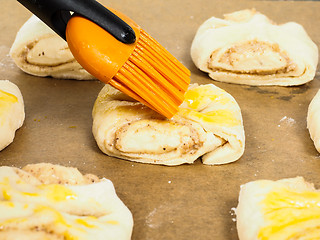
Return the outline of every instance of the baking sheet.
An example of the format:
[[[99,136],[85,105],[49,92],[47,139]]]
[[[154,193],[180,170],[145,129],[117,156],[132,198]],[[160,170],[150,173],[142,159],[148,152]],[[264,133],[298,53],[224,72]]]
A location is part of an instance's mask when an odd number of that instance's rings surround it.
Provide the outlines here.
[[[132,18],[190,69],[192,73],[191,80],[201,84],[213,83],[231,93],[242,108],[246,137],[246,149],[244,155],[235,163],[218,166],[204,166],[198,159],[194,164],[171,167],[135,163],[106,156],[98,149],[91,132],[91,112],[94,101],[103,84],[97,81],[85,81],[63,80],[30,76],[20,71],[9,58],[8,53],[17,31],[31,14],[16,1],[0,0],[1,11],[0,20],[0,79],[8,79],[19,86],[25,100],[26,119],[22,128],[17,131],[14,142],[5,149],[0,152],[0,164],[21,167],[28,163],[47,162],[76,167],[82,172],[95,174],[112,180],[119,196],[132,212],[134,219],[133,240],[186,239],[237,239],[237,235],[233,208],[236,207],[240,185],[252,180],[263,179],[278,179],[288,177],[303,176],[320,187],[320,160],[306,127],[306,117],[308,105],[319,88],[319,71],[313,82],[297,87],[253,87],[214,82],[204,73],[195,68],[189,54],[191,43],[195,33],[200,24],[211,16],[222,17],[222,14],[253,7],[279,23],[295,21],[303,25],[313,40],[319,46],[320,3],[316,2],[265,1],[175,0],[168,1],[158,0],[150,1],[110,0],[101,2],[121,11]]]

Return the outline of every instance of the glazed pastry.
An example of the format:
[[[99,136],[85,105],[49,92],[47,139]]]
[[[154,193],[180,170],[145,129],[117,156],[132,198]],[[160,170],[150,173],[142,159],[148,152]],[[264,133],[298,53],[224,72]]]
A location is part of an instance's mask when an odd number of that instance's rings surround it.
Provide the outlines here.
[[[81,67],[79,63],[74,58],[66,42],[58,35],[34,15],[19,29],[13,44],[10,50],[10,56],[21,70],[29,74],[42,77],[51,76],[55,78],[86,80],[94,79],[94,77]]]
[[[16,130],[21,127],[24,121],[25,117],[24,104],[22,95],[18,87],[14,84],[7,80],[0,80],[0,139],[0,151],[6,147],[13,142],[15,135]]]
[[[314,144],[318,152],[320,152],[320,105],[320,90],[319,90],[312,100],[309,105],[307,116],[307,128],[308,128],[311,139],[314,141]]]
[[[1,213],[0,220],[1,229],[0,234],[0,239],[21,239],[26,240],[45,239],[56,240],[61,239],[94,240],[111,239],[118,240],[131,239],[131,235],[133,224],[132,215],[128,209],[117,196],[112,182],[106,179],[100,179],[93,175],[87,175],[83,176],[77,169],[43,163],[41,164],[32,164],[23,169],[4,166],[0,167],[0,182],[1,194],[0,209]],[[48,175],[47,170],[55,174],[47,179],[43,177]],[[61,180],[61,184],[56,182]]]
[[[97,98],[93,110],[93,133],[96,141],[101,151],[108,155],[137,162],[167,165],[177,165],[185,163],[193,163],[197,158],[202,157],[202,162],[209,165],[233,162],[240,158],[244,152],[245,142],[244,130],[240,108],[234,98],[228,93],[212,84],[198,86],[194,83],[185,94],[185,100],[179,108],[179,112],[170,119],[165,118],[159,114],[108,85],[103,88]]]
[[[292,22],[280,25],[274,23],[264,15],[254,10],[243,10],[234,13],[226,14],[223,19],[213,17],[204,22],[199,28],[192,43],[191,52],[191,56],[196,66],[201,70],[208,73],[211,78],[218,81],[240,84],[255,85],[278,85],[282,86],[301,85],[314,79],[318,61],[318,49],[316,45],[310,38],[302,26],[296,23]]]
[[[314,188],[313,184],[307,182],[301,177],[292,178],[275,181],[267,180],[259,180],[247,183],[241,186],[238,205],[236,209],[237,221],[237,227],[239,240],[256,240],[260,239],[277,240],[302,239],[317,239],[320,235],[320,192]]]

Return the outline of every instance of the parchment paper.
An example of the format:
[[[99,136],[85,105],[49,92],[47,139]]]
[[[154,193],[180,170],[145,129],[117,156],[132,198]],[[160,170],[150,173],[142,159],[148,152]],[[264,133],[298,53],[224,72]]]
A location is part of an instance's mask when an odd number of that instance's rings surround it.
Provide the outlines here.
[[[303,25],[318,47],[320,40],[320,2],[265,1],[211,0],[169,0],[138,0],[106,0],[101,2],[121,11],[133,19],[192,71],[191,81],[202,84],[213,83],[232,94],[242,109],[246,135],[246,149],[243,157],[235,163],[218,166],[205,166],[198,160],[194,164],[170,167],[135,163],[106,156],[98,149],[91,132],[92,121],[91,112],[94,101],[103,84],[97,81],[78,81],[36,77],[25,74],[16,67],[8,55],[8,53],[17,31],[31,14],[16,1],[0,0],[1,11],[0,18],[0,79],[8,79],[19,86],[25,100],[26,119],[22,128],[17,131],[14,142],[5,149],[0,152],[0,164],[21,167],[28,163],[47,162],[76,167],[86,173],[93,173],[112,180],[119,196],[132,212],[134,217],[133,240],[189,239],[226,239],[231,240],[237,239],[235,216],[232,209],[236,207],[240,185],[252,180],[263,179],[277,179],[289,177],[302,176],[320,186],[320,160],[306,127],[306,117],[308,105],[319,88],[319,72],[313,82],[297,87],[254,87],[221,83],[213,81],[204,73],[195,68],[190,57],[190,46],[195,33],[201,23],[212,16],[222,17],[222,14],[246,8],[255,8],[268,16],[277,23],[295,21]]]

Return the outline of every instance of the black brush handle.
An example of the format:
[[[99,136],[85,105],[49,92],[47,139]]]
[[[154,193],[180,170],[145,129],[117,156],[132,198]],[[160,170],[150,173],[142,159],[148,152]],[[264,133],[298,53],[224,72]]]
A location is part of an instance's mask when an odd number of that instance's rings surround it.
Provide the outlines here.
[[[82,16],[97,24],[108,32],[121,42],[128,44],[135,42],[136,38],[134,30],[120,18],[95,0],[17,0],[39,18],[64,39],[66,39],[65,33],[68,20],[72,17],[71,11]]]

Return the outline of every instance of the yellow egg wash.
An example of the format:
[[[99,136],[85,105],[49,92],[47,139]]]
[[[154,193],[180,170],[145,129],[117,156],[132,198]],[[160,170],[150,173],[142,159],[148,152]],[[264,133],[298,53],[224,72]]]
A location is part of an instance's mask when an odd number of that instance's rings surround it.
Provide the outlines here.
[[[119,223],[119,222],[114,220],[110,220],[105,223],[113,225],[118,225]]]
[[[52,222],[56,225],[61,225],[65,228],[68,229],[62,233],[64,237],[65,240],[78,240],[79,238],[71,234],[69,231],[73,226],[69,223],[67,221],[60,212],[50,207],[42,205],[38,205],[38,207],[34,209],[34,213],[49,216],[47,217],[51,216],[54,222]]]
[[[62,185],[55,184],[51,184],[49,185],[39,185],[38,187],[45,192],[44,193],[44,194],[47,198],[48,199],[52,201],[58,202],[60,201],[73,200],[77,199],[77,196],[73,191]]]
[[[201,86],[196,88],[188,90],[185,94],[185,100],[190,108],[198,110],[201,106],[202,104],[207,103],[208,100],[221,104],[227,104],[231,100],[225,96],[225,91],[221,89],[214,89],[210,86]]]
[[[68,224],[66,220],[60,212],[48,206],[42,205],[39,204],[34,210],[34,213],[37,214],[51,216],[54,221],[55,224],[60,224],[68,228],[73,227],[69,224]]]
[[[58,211],[52,208],[47,206],[39,205],[37,209],[34,210],[35,213],[39,213],[47,215],[52,216],[55,225],[59,225],[65,227],[66,231],[63,232],[64,239],[69,240],[76,240],[83,239],[78,236],[79,235],[86,234],[86,228],[95,228],[96,226],[91,223],[87,222],[97,220],[97,218],[93,216],[89,216],[81,218],[77,218],[73,220],[71,219],[64,218],[64,216]],[[77,227],[74,223],[81,225],[81,227]]]
[[[79,218],[75,220],[76,223],[80,225],[82,225],[88,228],[94,228],[97,226],[91,223],[88,222],[92,222],[92,221],[97,219],[93,217],[91,217],[89,219],[89,217],[85,218]]]
[[[14,202],[8,201],[0,201],[0,205],[7,207],[14,208],[15,206]]]
[[[1,190],[4,200],[8,200],[7,201],[11,200],[10,187],[10,182],[8,177],[4,177],[0,183]]]
[[[21,192],[22,195],[33,197],[37,197],[40,195],[37,193],[25,192]]]
[[[39,197],[44,196],[49,200],[56,202],[64,201],[69,200],[73,200],[77,199],[77,196],[73,191],[62,185],[56,184],[51,184],[47,185],[43,184],[36,187],[40,190],[39,191],[33,192],[24,192],[13,188],[10,183],[8,177],[5,177],[0,183],[1,191],[2,189],[2,194],[5,200],[9,200],[11,199],[11,195],[12,193],[16,193],[20,194],[24,196],[35,197]],[[25,184],[24,182],[20,180],[21,181],[16,181],[17,184]]]
[[[27,221],[27,218],[23,218],[19,217],[18,218],[14,218],[8,219],[4,221],[0,222],[0,229],[2,229],[9,225],[17,225],[19,224]]]
[[[191,119],[204,121],[215,124],[229,127],[236,126],[241,124],[241,120],[237,118],[236,114],[225,107],[222,109],[218,109],[206,112],[202,110],[211,104],[223,105],[229,104],[233,104],[232,100],[226,96],[225,90],[212,88],[212,86],[203,85],[203,86],[188,90],[185,95],[185,101],[187,104],[188,108],[179,107],[179,114],[187,118]]]
[[[0,185],[1,187],[6,186],[8,186],[10,183],[9,177],[5,177],[1,180],[3,181],[0,181]]]
[[[11,196],[7,188],[3,188],[2,191],[2,192],[4,199],[8,201],[11,200]]]
[[[223,126],[227,126],[229,127],[236,126],[241,124],[240,120],[236,118],[235,114],[229,110],[225,109],[215,110],[216,111],[203,112],[199,112],[192,110],[183,108],[179,108],[179,113],[187,118],[193,119],[197,119],[208,122]]]
[[[19,180],[16,180],[16,184],[23,184],[24,183],[21,179],[17,179]]]
[[[0,90],[0,116],[4,114],[4,113],[8,111],[8,110],[11,106],[13,104],[17,102],[18,102],[18,98],[14,95],[9,93],[2,90]],[[3,121],[0,122],[2,125],[3,123]]]
[[[11,225],[15,226],[21,224],[19,223],[28,222],[25,224],[29,225],[28,221],[30,221],[30,226],[33,226],[35,218],[37,218],[37,215],[46,216],[46,220],[48,221],[47,226],[45,225],[40,226],[40,228],[47,229],[49,232],[53,227],[55,225],[60,225],[60,231],[55,233],[63,235],[63,239],[68,240],[79,240],[79,237],[75,236],[74,235],[70,233],[70,230],[73,226],[66,221],[66,220],[61,213],[54,209],[50,207],[38,204],[33,210],[34,214],[33,216],[28,218],[26,217],[17,217],[5,220],[6,221],[0,222],[0,228],[5,228]],[[52,221],[52,224],[50,224],[50,221]]]
[[[64,233],[64,240],[79,240],[80,238],[75,236],[71,234],[67,231]]]
[[[0,185],[3,197],[2,201],[0,201],[0,206],[8,211],[12,211],[21,212],[21,217],[10,217],[0,223],[0,229],[3,229],[12,225],[16,225],[25,222],[33,227],[35,219],[40,219],[44,216],[46,216],[47,225],[40,226],[46,231],[52,231],[61,236],[66,240],[75,240],[86,239],[88,229],[98,228],[99,224],[99,219],[94,216],[77,216],[67,212],[61,212],[53,207],[58,202],[70,200],[76,200],[78,197],[72,190],[63,185],[55,184],[47,184],[49,185],[42,184],[29,189],[33,191],[26,191],[25,188],[28,184],[21,180],[10,181],[9,177],[5,177],[0,180]],[[108,221],[103,224],[118,224],[118,221]],[[46,203],[49,200],[52,206],[47,206]],[[28,217],[25,218],[24,211],[28,212]],[[37,200],[46,202],[40,204],[39,204]],[[24,192],[18,189],[24,189]],[[30,216],[30,210],[32,213]],[[35,199],[33,203],[33,198]]]
[[[265,216],[265,218],[267,225],[260,230],[258,234],[258,239],[264,240],[295,239],[301,239],[308,240],[320,238],[320,192],[313,192],[309,191],[299,192],[295,192],[284,188],[268,193],[265,199],[261,202]]]

